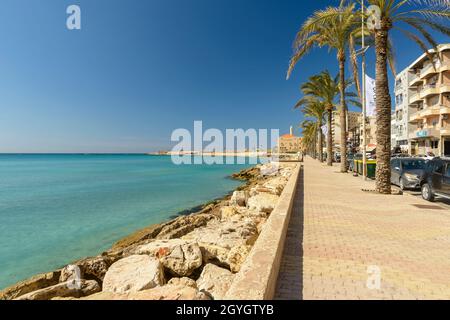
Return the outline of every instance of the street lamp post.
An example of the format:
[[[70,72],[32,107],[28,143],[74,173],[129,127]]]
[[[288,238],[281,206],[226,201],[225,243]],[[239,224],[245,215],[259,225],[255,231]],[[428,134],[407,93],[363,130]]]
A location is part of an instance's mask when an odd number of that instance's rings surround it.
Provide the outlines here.
[[[366,165],[367,161],[366,152],[366,147],[367,143],[366,142],[366,85],[365,81],[366,81],[365,77],[366,70],[365,72],[366,67],[365,58],[365,52],[368,48],[365,48],[365,38],[364,29],[365,23],[364,16],[365,12],[364,7],[364,0],[362,0],[361,3],[362,16],[361,14],[362,22],[362,52],[361,50],[362,58],[362,106],[363,128],[363,146],[362,150],[363,154],[363,176],[365,180],[367,176],[367,170]]]

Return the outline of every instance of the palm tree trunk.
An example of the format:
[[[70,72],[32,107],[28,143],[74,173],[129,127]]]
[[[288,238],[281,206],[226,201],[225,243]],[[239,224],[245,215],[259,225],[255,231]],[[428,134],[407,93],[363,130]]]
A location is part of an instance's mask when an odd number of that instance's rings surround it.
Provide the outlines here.
[[[340,148],[341,158],[340,171],[344,173],[347,172],[347,113],[347,109],[345,101],[345,53],[341,53],[339,56],[339,63],[340,85],[340,103],[341,107],[340,114],[340,126],[341,130],[340,143]]]
[[[320,162],[322,163],[323,161],[323,153],[319,151],[322,150],[323,150],[323,141],[322,126],[322,120],[319,119],[318,125],[319,129],[319,136],[318,140],[319,152],[319,157],[318,157]]]
[[[332,166],[332,130],[331,126],[332,120],[332,108],[329,108],[328,111],[327,131],[327,164],[328,166]]]
[[[313,158],[316,159],[317,157],[317,132],[314,133],[313,152]]]
[[[389,86],[387,70],[387,55],[388,33],[389,31],[388,22],[382,20],[381,25],[381,29],[377,30],[375,34],[376,58],[376,128],[377,126],[376,137],[377,144],[376,151],[377,160],[376,165],[376,189],[379,193],[386,194],[391,194],[391,185],[390,180],[391,176],[390,165],[390,143],[391,129],[391,99],[389,90]]]

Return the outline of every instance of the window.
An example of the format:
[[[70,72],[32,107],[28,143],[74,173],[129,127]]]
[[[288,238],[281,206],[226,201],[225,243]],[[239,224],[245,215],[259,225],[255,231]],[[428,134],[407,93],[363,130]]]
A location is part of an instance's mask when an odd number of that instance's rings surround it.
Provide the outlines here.
[[[425,167],[426,162],[423,160],[406,160],[402,161],[402,166],[404,170],[405,170],[424,169]]]
[[[391,161],[391,169],[396,169],[394,168],[399,167],[399,160],[397,159],[395,159]]]
[[[434,168],[433,172],[435,173],[442,174],[444,173],[444,163],[441,161],[436,161],[434,165]]]

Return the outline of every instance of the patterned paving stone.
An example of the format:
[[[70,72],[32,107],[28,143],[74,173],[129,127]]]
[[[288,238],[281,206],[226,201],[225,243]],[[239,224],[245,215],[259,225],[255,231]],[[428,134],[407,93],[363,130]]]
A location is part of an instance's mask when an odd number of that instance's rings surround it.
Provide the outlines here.
[[[337,173],[337,167],[330,168],[311,159],[306,159],[302,176],[300,180],[285,246],[275,299],[450,299],[450,210],[419,209],[414,204],[428,204],[424,201],[409,195],[381,195],[365,192],[361,189],[374,189],[373,181],[364,181],[349,174]],[[379,278],[379,287],[375,284]]]

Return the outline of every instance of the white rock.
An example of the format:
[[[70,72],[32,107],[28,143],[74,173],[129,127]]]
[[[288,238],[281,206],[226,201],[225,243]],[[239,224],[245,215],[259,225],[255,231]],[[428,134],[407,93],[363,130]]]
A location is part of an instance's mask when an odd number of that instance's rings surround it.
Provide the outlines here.
[[[193,271],[202,265],[202,256],[200,248],[197,243],[180,239],[172,239],[170,240],[156,240],[140,246],[133,250],[133,254],[147,254],[158,258],[166,269],[167,268],[169,272],[176,276],[187,276],[191,275]]]
[[[267,213],[271,213],[277,204],[279,197],[276,195],[271,194],[267,193],[260,193],[258,194],[253,196],[249,198],[248,203],[248,207],[250,210],[254,210]]]
[[[269,191],[267,192],[280,196],[284,188],[287,181],[284,177],[276,177],[263,184],[263,188],[264,188]]]
[[[244,207],[246,206],[249,195],[248,191],[234,191],[232,196],[230,200],[230,205],[233,206],[240,206]]]
[[[156,287],[151,289],[138,292],[117,293],[103,292],[97,293],[81,299],[82,300],[210,300],[207,294],[199,291],[198,289],[187,286],[182,286],[169,284],[160,287]]]
[[[188,276],[192,274],[195,269],[199,268],[202,264],[202,254],[199,245],[196,243],[188,243],[176,246],[169,252],[165,255],[159,258],[163,265],[173,274],[177,276]]]
[[[80,280],[80,282],[75,284],[71,281],[64,282],[45,288],[34,291],[21,296],[14,300],[50,300],[56,298],[74,297],[77,298],[90,295],[101,291],[99,284],[94,280]]]
[[[228,254],[227,259],[227,261],[229,265],[232,272],[236,273],[240,271],[241,266],[244,262],[250,252],[251,248],[251,246],[247,245],[241,245],[243,246],[238,246],[231,249]]]
[[[118,261],[111,265],[106,274],[103,283],[103,291],[108,292],[117,293],[136,292],[152,288],[163,285],[165,283],[163,267],[158,259],[147,255],[132,255]]]
[[[170,279],[168,283],[166,284],[171,285],[172,285],[184,287],[188,287],[197,288],[197,286],[196,281],[187,277],[185,277],[179,278],[175,277],[171,279]]]
[[[225,206],[220,209],[220,212],[222,221],[231,220],[236,221],[241,220],[244,216],[242,213],[242,209],[247,209],[244,207],[239,207]]]
[[[206,293],[210,296],[215,300],[222,300],[225,294],[228,290],[233,280],[234,276],[229,270],[219,267],[213,264],[207,264],[203,269],[202,273],[197,281],[197,286],[201,291]]]

